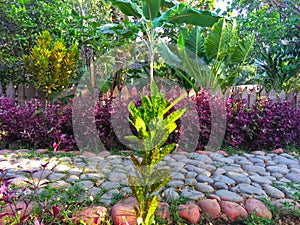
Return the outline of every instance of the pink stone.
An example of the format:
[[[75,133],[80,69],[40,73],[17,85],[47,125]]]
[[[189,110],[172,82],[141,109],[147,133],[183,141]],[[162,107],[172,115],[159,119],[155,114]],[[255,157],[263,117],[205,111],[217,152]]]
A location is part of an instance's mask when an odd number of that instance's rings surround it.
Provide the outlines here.
[[[134,206],[138,206],[135,198],[126,198],[128,199],[123,199],[121,200],[115,205],[111,208],[111,217],[114,225],[135,225],[137,224],[137,220],[135,215]]]
[[[216,219],[220,217],[221,213],[221,208],[217,201],[218,200],[212,199],[206,199],[204,200],[200,200],[198,203],[199,206],[201,210],[204,214],[206,214],[209,219]]]
[[[190,204],[183,204],[178,206],[178,213],[179,217],[187,221],[188,223],[197,224],[200,218],[200,213],[199,208],[196,204],[192,203],[188,203]]]
[[[283,213],[286,213],[291,210],[299,210],[300,208],[300,204],[297,202],[291,199],[279,199],[271,201],[271,204],[275,206],[277,208]],[[289,204],[290,207],[288,208],[283,205],[285,204]]]
[[[99,206],[94,206],[90,207],[87,207],[79,211],[73,213],[73,217],[72,215],[73,221],[76,225],[77,224],[81,223],[82,220],[85,224],[94,225],[102,224],[101,221],[102,221],[106,218],[107,214],[107,210],[105,207]]]
[[[108,151],[100,151],[102,152],[98,153],[98,156],[105,157],[109,156],[110,154],[110,152]]]
[[[272,218],[272,214],[268,208],[264,205],[264,203],[259,200],[255,199],[248,199],[245,204],[245,208],[249,214],[252,213],[257,216],[259,216],[263,218],[271,219]]]
[[[218,151],[217,152],[217,153],[222,155],[226,157],[228,156],[227,152],[220,150]]]
[[[161,202],[163,203],[159,203],[156,211],[156,215],[160,217],[161,219],[166,220],[170,217],[170,212],[169,205],[167,203]]]
[[[91,152],[83,152],[82,155],[85,156],[92,157],[96,156],[96,154]]]
[[[47,153],[49,151],[46,149],[38,149],[34,151],[37,153]]]
[[[208,155],[212,152],[207,151],[203,151],[199,150],[200,151],[196,151],[196,153],[206,155]]]
[[[283,149],[281,148],[277,148],[279,149],[276,149],[270,152],[278,154],[283,153]]]
[[[267,154],[263,151],[255,151],[251,153],[254,153],[252,154],[262,155],[263,156]]]
[[[248,216],[247,211],[240,205],[234,202],[226,201],[221,201],[220,204],[221,207],[223,212],[224,212],[228,219],[230,219],[232,221],[239,219],[239,218],[244,219]]]
[[[4,150],[0,150],[0,154],[11,153],[13,151],[5,149]]]

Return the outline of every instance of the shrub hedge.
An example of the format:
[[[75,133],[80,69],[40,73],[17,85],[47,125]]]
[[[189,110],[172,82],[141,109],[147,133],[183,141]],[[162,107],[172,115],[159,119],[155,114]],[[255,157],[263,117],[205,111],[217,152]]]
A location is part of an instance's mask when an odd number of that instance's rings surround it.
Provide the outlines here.
[[[34,148],[53,148],[54,144],[61,140],[59,149],[67,151],[72,150],[77,150],[81,139],[77,137],[75,141],[72,123],[76,123],[76,127],[81,127],[75,133],[80,136],[94,137],[98,136],[106,149],[129,149],[122,142],[122,136],[134,131],[127,121],[128,114],[127,107],[128,101],[124,101],[116,100],[108,95],[104,95],[94,104],[88,100],[75,105],[70,102],[66,104],[59,103],[55,104],[49,104],[43,109],[40,103],[36,100],[26,102],[23,106],[19,105],[14,101],[2,96],[0,99],[0,148],[8,147],[15,143],[19,145]],[[250,108],[246,107],[244,101],[240,100],[228,99],[225,103],[225,115],[218,116],[226,116],[226,130],[223,142],[223,147],[230,146],[239,149],[252,151],[250,150],[274,149],[279,147],[292,146],[300,149],[300,112],[288,102],[276,103],[271,103],[268,101],[258,101],[255,105]],[[181,147],[188,148],[191,137],[195,131],[200,134],[195,143],[196,149],[203,149],[208,142],[211,131],[212,114],[211,107],[222,107],[220,103],[221,99],[207,94],[201,91],[190,99],[194,108],[198,115],[198,119],[193,116],[190,109],[185,114],[185,123],[178,122],[178,129],[174,133],[170,135],[170,142],[177,142],[180,136]],[[77,113],[72,122],[72,111],[76,106]],[[93,122],[96,129],[87,124],[87,119]],[[91,147],[96,144],[94,139],[93,141],[87,146]],[[118,123],[118,129],[113,130],[114,123]],[[138,99],[134,102],[139,105]],[[166,96],[172,96],[169,92]]]

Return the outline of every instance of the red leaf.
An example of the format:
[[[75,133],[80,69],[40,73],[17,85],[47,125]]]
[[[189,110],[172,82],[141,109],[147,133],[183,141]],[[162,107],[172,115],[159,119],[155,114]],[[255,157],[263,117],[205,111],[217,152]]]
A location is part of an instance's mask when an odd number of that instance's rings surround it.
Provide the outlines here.
[[[59,213],[60,211],[58,207],[57,206],[53,206],[52,208],[53,212],[53,217],[56,217]]]

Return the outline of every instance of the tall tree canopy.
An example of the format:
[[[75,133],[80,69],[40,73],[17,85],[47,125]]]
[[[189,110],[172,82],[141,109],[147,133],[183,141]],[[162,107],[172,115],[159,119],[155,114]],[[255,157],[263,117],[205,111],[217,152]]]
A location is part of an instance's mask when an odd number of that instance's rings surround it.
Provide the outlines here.
[[[284,88],[289,89],[293,88],[295,89],[299,88],[300,56],[300,0],[233,0],[232,5],[229,11],[236,10],[240,26],[245,34],[251,31],[255,31],[255,39],[254,50],[252,53],[252,61],[256,66],[257,70],[250,76],[246,72],[239,82],[262,82],[268,89],[272,86],[276,89]]]

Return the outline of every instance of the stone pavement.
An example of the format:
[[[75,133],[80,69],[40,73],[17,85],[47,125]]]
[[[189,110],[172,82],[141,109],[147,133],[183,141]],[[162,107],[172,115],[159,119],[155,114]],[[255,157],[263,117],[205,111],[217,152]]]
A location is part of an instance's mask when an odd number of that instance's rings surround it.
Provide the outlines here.
[[[267,198],[276,199],[289,198],[295,190],[286,185],[290,182],[300,182],[300,161],[299,156],[285,153],[281,151],[267,154],[259,151],[249,154],[226,156],[223,154],[211,152],[201,152],[194,153],[181,152],[166,156],[162,162],[160,162],[158,168],[170,168],[172,172],[172,177],[169,183],[158,193],[161,199],[168,201],[172,199],[176,199],[181,196],[193,201],[197,201],[203,199],[215,199],[219,201],[223,200],[240,203],[249,198],[263,199]],[[69,157],[52,157],[43,174],[40,166],[50,160],[45,156],[30,158],[21,157],[23,153],[29,150],[22,150],[17,153],[13,151],[2,150],[0,153],[0,169],[6,170],[8,176],[13,176],[12,183],[16,185],[21,185],[26,183],[24,181],[29,179],[28,174],[24,171],[32,171],[33,177],[52,182],[50,185],[55,188],[67,188],[73,185],[78,185],[86,191],[86,196],[94,196],[99,193],[103,193],[100,200],[104,205],[109,206],[114,195],[119,194],[126,196],[132,192],[127,185],[127,174],[133,173],[133,166],[128,157],[113,155],[106,151],[104,151],[97,155],[90,153]]]

